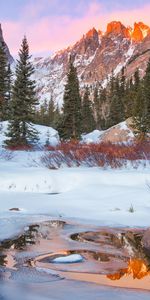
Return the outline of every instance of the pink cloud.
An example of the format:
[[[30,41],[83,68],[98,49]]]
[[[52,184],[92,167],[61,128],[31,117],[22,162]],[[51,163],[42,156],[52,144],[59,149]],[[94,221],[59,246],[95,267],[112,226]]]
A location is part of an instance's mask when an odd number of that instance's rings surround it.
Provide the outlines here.
[[[120,20],[123,24],[132,26],[134,22],[141,21],[150,26],[150,20],[149,16],[150,10],[150,4],[142,8],[129,11],[118,11],[111,13],[104,13],[102,7],[95,1],[90,5],[85,13],[83,17],[77,17],[72,19],[69,15],[58,16],[54,16],[41,18],[36,18],[36,14],[42,9],[42,6],[38,6],[36,11],[31,9],[29,14],[27,18],[27,7],[25,12],[21,21],[15,22],[2,22],[5,38],[10,48],[12,54],[15,55],[18,51],[23,35],[26,34],[30,44],[30,49],[32,53],[50,52],[59,50],[66,47],[75,42],[85,33],[94,26],[98,29],[106,30],[107,23],[113,20]]]

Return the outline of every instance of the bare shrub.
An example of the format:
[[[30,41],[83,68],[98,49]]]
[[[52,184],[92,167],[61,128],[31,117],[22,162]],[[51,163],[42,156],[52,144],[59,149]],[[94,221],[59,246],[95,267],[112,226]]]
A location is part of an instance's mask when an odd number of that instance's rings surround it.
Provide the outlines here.
[[[57,169],[63,166],[73,167],[74,166],[85,166],[92,167],[97,166],[107,168],[105,167],[110,167],[114,169],[123,167],[127,166],[127,162],[129,161],[133,167],[133,168],[137,168],[139,165],[141,160],[146,161],[150,161],[150,143],[147,142],[143,143],[137,143],[130,145],[116,144],[106,143],[92,144],[86,145],[88,144],[82,144],[77,141],[69,141],[71,142],[62,143],[58,146],[54,148],[52,147],[48,148],[48,146],[44,156],[43,155],[41,159],[42,163],[47,167],[51,169]]]

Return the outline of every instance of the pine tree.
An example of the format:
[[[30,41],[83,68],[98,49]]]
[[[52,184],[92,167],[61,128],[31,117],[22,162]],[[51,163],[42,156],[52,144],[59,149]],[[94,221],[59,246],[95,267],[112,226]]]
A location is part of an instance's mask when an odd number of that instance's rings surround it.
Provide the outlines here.
[[[96,128],[99,129],[99,105],[100,107],[99,95],[97,85],[94,90],[94,96],[93,101],[94,109],[96,124]]]
[[[139,69],[137,69],[134,74],[134,83],[133,87],[134,91],[138,93],[139,88],[140,84],[140,78]]]
[[[48,112],[46,113],[48,113],[47,117],[49,126],[53,127],[54,126],[55,118],[55,113],[56,109],[55,108],[55,104],[53,98],[52,96],[48,105]]]
[[[107,92],[106,88],[101,87],[100,91],[99,100],[100,101],[99,114],[98,122],[99,128],[97,129],[104,130],[106,129],[106,121],[103,115],[104,115],[104,111],[103,113],[104,107],[106,107],[107,97]]]
[[[124,97],[126,85],[125,70],[124,66],[121,71],[120,82],[120,93],[122,97]]]
[[[146,118],[146,122],[145,120],[146,124],[145,123],[146,127],[146,133],[150,133],[150,60],[149,60],[146,71],[143,82],[144,82],[144,88],[145,100],[145,104]]]
[[[127,81],[126,86],[124,98],[124,102],[125,116],[126,119],[130,117],[132,117],[133,111],[133,107],[135,94],[133,90],[133,84],[132,77],[131,79]]]
[[[139,89],[137,94],[135,104],[134,102],[133,117],[133,127],[135,131],[136,136],[137,134],[138,139],[142,140],[145,136],[147,132],[146,119],[147,121],[147,112],[146,103],[144,87],[143,83],[141,83],[141,87]]]
[[[143,139],[149,134],[150,130],[150,62],[149,60],[147,67],[145,75],[143,79],[139,83],[139,79],[138,81],[138,85],[136,85],[136,94],[134,106],[133,115],[133,126],[135,130],[135,134],[139,137],[137,138],[141,140]]]
[[[32,64],[30,60],[31,56],[29,54],[29,48],[28,43],[26,37],[24,37],[22,43],[21,48],[19,52],[19,60],[17,60],[16,71],[15,73],[16,77],[13,87],[12,91],[11,110],[11,120],[9,124],[8,137],[10,138],[5,142],[9,146],[15,146],[19,145],[19,146],[23,145],[24,146],[28,145],[33,144],[38,140],[38,133],[33,127],[32,123],[34,118],[35,111],[35,107],[37,103],[35,88],[35,81],[30,78],[34,73],[34,69]]]
[[[4,120],[5,118],[5,103],[7,100],[7,80],[8,76],[7,71],[7,59],[4,47],[3,48],[3,44],[1,47],[0,45],[0,121]]]
[[[62,115],[59,109],[58,103],[57,105],[54,112],[54,118],[53,127],[57,130],[59,128],[59,124],[62,124]]]
[[[103,107],[105,106],[107,99],[107,97],[106,88],[100,87],[99,91],[97,87],[97,85],[94,90],[94,100],[93,98],[94,106],[96,128],[100,130],[105,129],[105,121],[103,115]]]
[[[109,117],[108,124],[109,127],[113,126],[121,122],[125,119],[124,106],[120,93],[120,88],[119,79],[117,78],[115,79],[114,80],[114,84],[112,98],[111,100],[110,111]]]
[[[94,130],[95,128],[95,123],[93,115],[92,106],[91,100],[90,100],[89,96],[90,96],[88,87],[87,86],[83,97],[82,106],[82,129],[83,133],[88,133]]]
[[[11,116],[10,105],[11,107],[12,91],[12,77],[13,75],[11,69],[10,64],[8,64],[7,71],[6,87],[7,91],[6,93],[4,106],[5,114],[4,113],[5,120],[9,120]]]
[[[79,91],[79,83],[76,69],[73,64],[72,59],[70,59],[69,66],[69,71],[67,77],[67,83],[65,87],[64,96],[64,102],[63,109],[62,122],[60,130],[60,133],[63,139],[69,139],[71,138],[76,139],[80,138],[81,132],[81,99]]]
[[[47,121],[48,117],[47,118],[48,110],[48,106],[46,98],[43,103],[43,105],[42,103],[37,111],[36,110],[35,117],[35,121],[37,124],[44,125],[48,125],[48,119]]]

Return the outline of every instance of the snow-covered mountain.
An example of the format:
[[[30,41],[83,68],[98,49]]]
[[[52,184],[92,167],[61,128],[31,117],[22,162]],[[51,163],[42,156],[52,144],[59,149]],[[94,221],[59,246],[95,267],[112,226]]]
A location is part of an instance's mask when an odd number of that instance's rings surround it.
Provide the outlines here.
[[[14,60],[10,53],[9,49],[6,43],[5,42],[3,35],[3,33],[2,28],[0,23],[0,46],[3,46],[5,50],[7,57],[8,60],[10,64],[14,62]]]
[[[104,84],[107,84],[107,80],[113,69],[116,76],[121,70],[124,65],[126,68],[126,76],[131,77],[134,73],[137,67],[140,69],[141,75],[143,75],[148,61],[150,57],[150,28],[141,22],[134,24],[134,28],[126,27],[119,21],[115,21],[108,24],[106,32],[104,33],[100,30],[92,29],[77,42],[73,46],[58,52],[51,57],[43,58],[34,58],[35,74],[35,79],[37,83],[37,91],[39,99],[41,102],[45,99],[49,100],[53,96],[57,103],[61,106],[63,98],[64,86],[66,79],[66,75],[68,67],[68,63],[70,55],[73,57],[74,63],[77,68],[81,87],[87,84],[92,86],[97,82]]]
[[[107,31],[103,32],[94,28],[90,30],[78,41],[72,46],[58,52],[54,55],[50,57],[36,57],[33,61],[35,69],[35,73],[34,78],[37,84],[37,94],[39,99],[39,103],[42,103],[44,99],[50,100],[52,95],[56,103],[61,107],[63,100],[64,84],[65,86],[69,59],[71,54],[74,61],[74,64],[77,68],[81,89],[86,85],[94,86],[98,82],[101,84],[106,85],[110,74],[113,70],[116,76],[121,70],[124,65],[125,67],[126,77],[131,78],[138,66],[142,77],[150,57],[150,27],[149,27],[141,22],[135,23],[133,28],[124,26],[120,21],[113,21],[107,25]],[[1,25],[0,26],[0,44],[4,45],[8,59],[11,64],[14,61],[10,53],[9,49],[4,40]]]

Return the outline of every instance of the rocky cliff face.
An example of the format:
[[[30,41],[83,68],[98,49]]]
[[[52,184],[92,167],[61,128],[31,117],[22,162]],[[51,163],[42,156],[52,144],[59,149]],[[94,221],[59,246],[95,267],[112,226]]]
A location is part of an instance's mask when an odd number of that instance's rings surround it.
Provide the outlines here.
[[[87,84],[93,86],[97,81],[105,86],[113,69],[116,76],[121,70],[124,65],[126,68],[126,76],[131,77],[134,73],[137,67],[139,67],[142,77],[143,75],[148,61],[150,57],[150,28],[141,22],[134,24],[134,28],[126,27],[120,22],[115,21],[108,24],[106,32],[102,33],[99,29],[98,31],[94,28],[82,37],[75,45],[57,53],[53,57],[43,58],[36,58],[34,61],[34,65],[36,70],[35,77],[37,84],[37,90],[40,101],[44,100],[45,98],[49,100],[53,96],[57,103],[62,104],[64,85],[66,81],[66,76],[68,67],[68,63],[70,55],[73,56],[74,64],[77,68],[81,89]]]
[[[3,35],[1,24],[0,25],[0,46],[4,46],[4,47],[8,60],[10,64],[13,63],[14,60],[10,53],[9,49],[7,45],[4,40]]]

